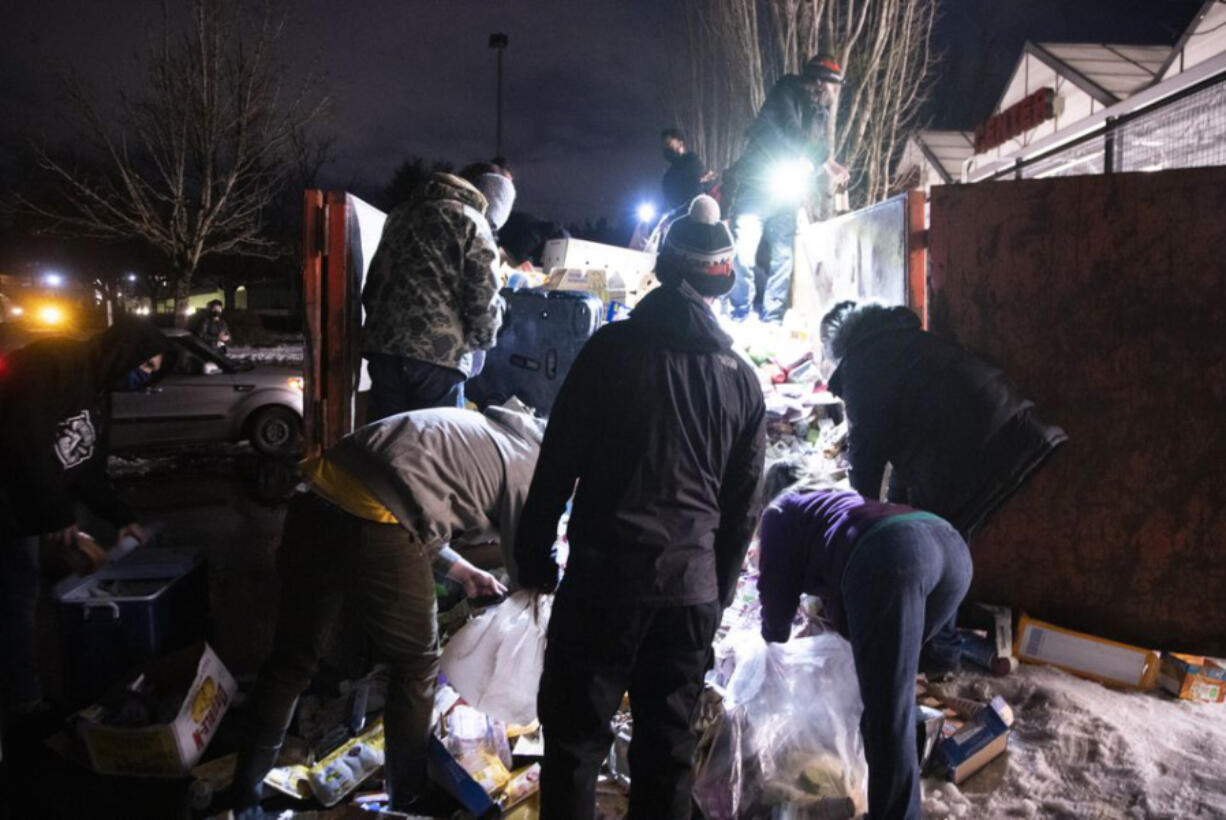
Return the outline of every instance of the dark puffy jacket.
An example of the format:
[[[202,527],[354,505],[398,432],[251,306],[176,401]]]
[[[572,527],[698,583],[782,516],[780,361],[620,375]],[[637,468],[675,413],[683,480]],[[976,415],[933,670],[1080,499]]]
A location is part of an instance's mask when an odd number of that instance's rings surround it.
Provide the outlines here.
[[[848,332],[846,353],[830,381],[830,390],[844,400],[848,423],[852,488],[869,498],[879,498],[885,463],[893,464],[894,475],[888,499],[938,514],[968,537],[1068,437],[1060,428],[1042,423],[1034,411],[1033,402],[1023,397],[999,369],[973,356],[958,344],[922,330],[919,319],[907,308],[897,307],[868,314]]]
[[[56,531],[75,523],[74,504],[80,502],[118,527],[132,522],[135,517],[118,498],[106,474],[109,433],[110,390],[114,384],[141,363],[166,349],[165,337],[155,326],[138,320],[125,319],[88,340],[50,339],[29,344],[7,356],[0,386],[0,524],[23,536]]]
[[[809,89],[799,75],[784,75],[772,88],[747,133],[747,146],[732,174],[735,184],[734,205],[738,210],[768,215],[773,207],[769,182],[773,166],[778,162],[806,158],[818,169],[830,156],[826,112],[818,105]]]
[[[704,164],[697,154],[689,152],[671,161],[662,181],[662,190],[667,211],[686,205],[695,197],[704,192],[705,187],[701,180],[706,171]]]
[[[496,268],[497,252],[485,213],[486,198],[468,182],[446,173],[434,173],[414,199],[392,211],[387,220],[363,288],[362,302],[367,314],[362,331],[362,352],[406,357],[468,372],[470,353],[492,347],[501,321],[503,307]]]
[[[571,368],[554,406],[515,542],[523,586],[547,589],[557,578],[550,552],[567,499],[575,492],[568,532],[570,556],[560,594],[598,605],[686,605],[729,600],[755,523],[765,447],[763,396],[751,367],[735,354],[710,309],[687,283],[677,288],[662,286],[646,296],[628,320],[605,326],[588,341]]]

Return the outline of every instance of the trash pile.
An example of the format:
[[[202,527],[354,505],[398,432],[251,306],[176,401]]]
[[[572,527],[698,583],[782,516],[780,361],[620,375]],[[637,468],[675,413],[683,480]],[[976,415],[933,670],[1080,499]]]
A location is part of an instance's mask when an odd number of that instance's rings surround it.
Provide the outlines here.
[[[765,398],[769,447],[767,459],[769,463],[784,458],[803,457],[813,461],[815,469],[835,480],[846,477],[846,466],[838,457],[845,444],[846,430],[841,402],[829,392],[825,383],[828,367],[823,364],[818,341],[799,321],[787,321],[783,324],[764,323],[752,318],[745,321],[723,320],[723,328],[733,338],[736,349],[754,365]]]

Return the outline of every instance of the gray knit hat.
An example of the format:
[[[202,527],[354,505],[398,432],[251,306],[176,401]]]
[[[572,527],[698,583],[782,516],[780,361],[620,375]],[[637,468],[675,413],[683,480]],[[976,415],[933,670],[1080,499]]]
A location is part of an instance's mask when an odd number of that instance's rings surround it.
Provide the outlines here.
[[[732,236],[727,226],[721,222],[719,205],[711,196],[701,195],[693,200],[688,214],[672,224],[665,236],[656,264],[656,275],[662,284],[676,285],[683,279],[688,282],[703,296],[723,296],[731,290],[735,282],[733,263],[735,250]]]

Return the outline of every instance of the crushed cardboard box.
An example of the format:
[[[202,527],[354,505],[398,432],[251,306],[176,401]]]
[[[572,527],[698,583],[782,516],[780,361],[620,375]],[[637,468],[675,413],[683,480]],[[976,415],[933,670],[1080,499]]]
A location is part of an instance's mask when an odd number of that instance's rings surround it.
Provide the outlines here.
[[[91,767],[99,773],[113,775],[177,777],[187,774],[200,760],[237,692],[236,682],[214,651],[206,643],[157,659],[142,667],[143,674],[159,681],[161,691],[185,691],[178,713],[170,722],[135,728],[109,726],[101,721],[102,707],[90,706],[78,713],[76,723],[77,732],[88,752]]]

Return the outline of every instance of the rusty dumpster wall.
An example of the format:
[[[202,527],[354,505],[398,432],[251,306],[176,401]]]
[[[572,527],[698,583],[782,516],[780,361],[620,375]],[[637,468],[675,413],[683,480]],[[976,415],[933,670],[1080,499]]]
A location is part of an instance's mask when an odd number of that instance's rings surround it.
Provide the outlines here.
[[[1038,403],[1046,419],[1065,428],[1071,439],[974,541],[975,599],[1009,603],[1059,624],[1157,648],[1226,653],[1226,168],[937,187],[931,192],[930,326],[998,364]]]

